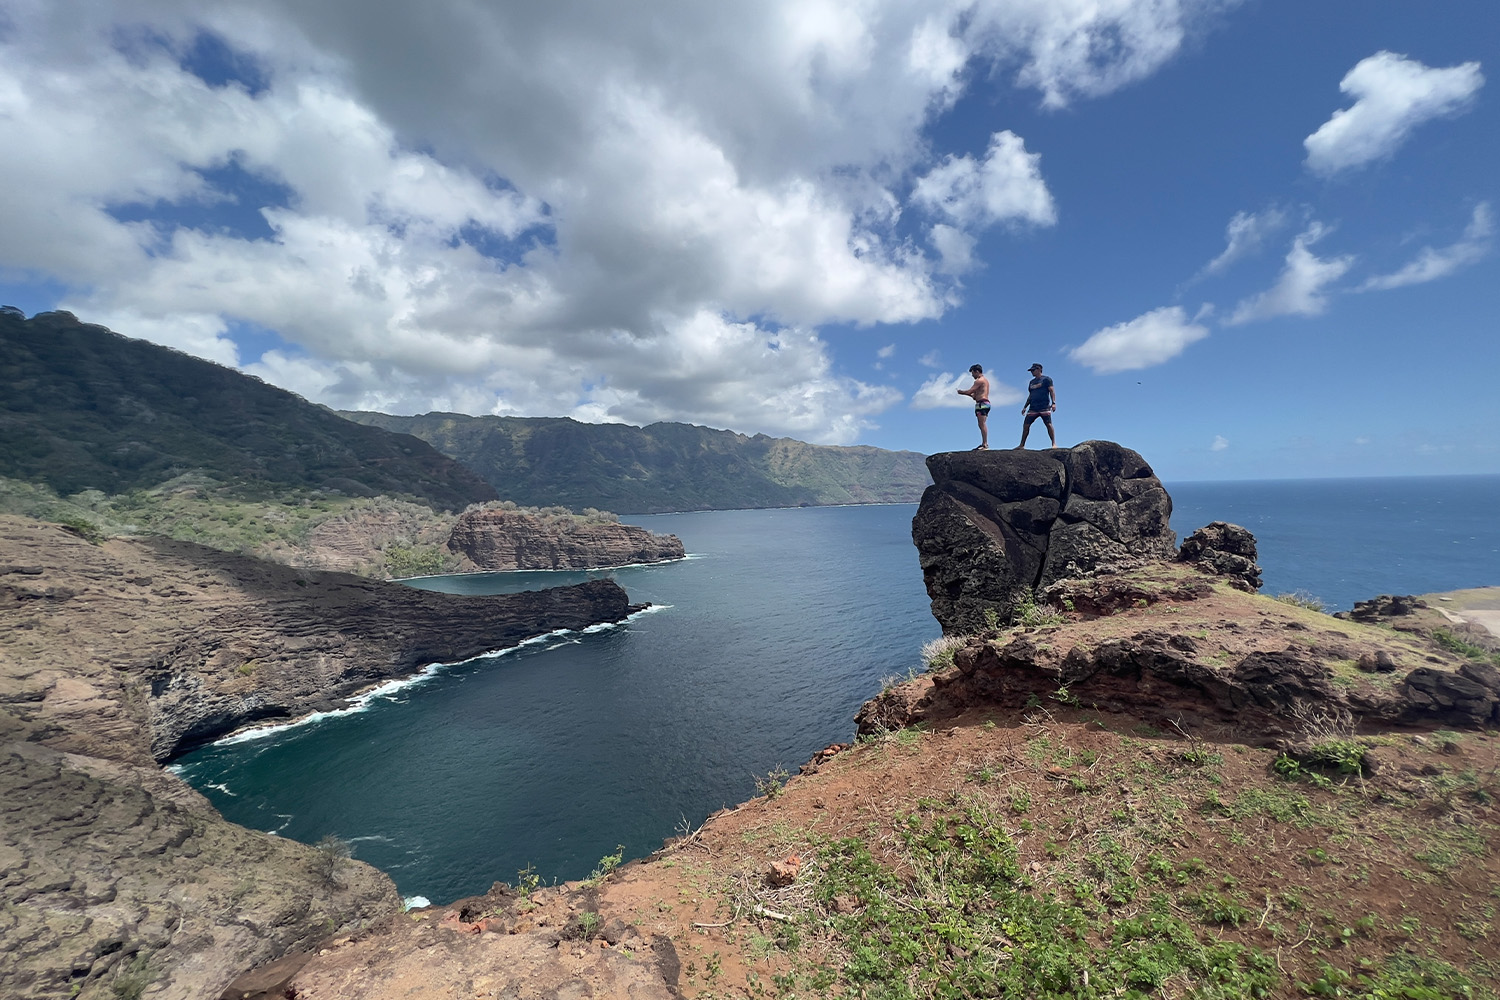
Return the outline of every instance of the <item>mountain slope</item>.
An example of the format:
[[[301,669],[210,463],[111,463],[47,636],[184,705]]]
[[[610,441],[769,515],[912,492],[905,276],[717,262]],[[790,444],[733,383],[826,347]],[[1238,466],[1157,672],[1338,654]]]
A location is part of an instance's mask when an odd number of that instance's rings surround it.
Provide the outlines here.
[[[916,501],[929,481],[922,454],[865,447],[831,447],[678,423],[656,423],[643,428],[620,424],[587,425],[568,418],[476,417],[445,412],[403,417],[367,412],[343,412],[350,420],[419,437],[481,475],[506,498],[527,505],[559,504],[575,508],[596,507],[623,513]]]
[[[82,322],[67,312],[42,313],[28,319],[11,309],[0,315],[0,476],[48,485],[63,496],[94,488],[111,495],[150,487],[193,469],[250,490],[288,486],[364,495],[386,494],[410,497],[444,510],[496,498],[495,491],[476,475],[417,439],[351,423],[326,409],[240,372]]]

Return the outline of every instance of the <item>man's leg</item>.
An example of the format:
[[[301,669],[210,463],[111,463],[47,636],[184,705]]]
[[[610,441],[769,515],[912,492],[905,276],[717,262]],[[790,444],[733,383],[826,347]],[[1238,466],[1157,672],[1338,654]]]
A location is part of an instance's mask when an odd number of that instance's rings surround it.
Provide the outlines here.
[[[981,436],[981,441],[980,450],[987,450],[987,414],[983,413],[977,413],[976,417]]]
[[[1018,449],[1024,449],[1030,428],[1036,418],[1031,415],[1027,415],[1024,420],[1023,425],[1023,431]]]
[[[1044,422],[1052,447],[1056,448],[1056,439],[1052,421],[1050,415],[1044,415],[1042,418]]]

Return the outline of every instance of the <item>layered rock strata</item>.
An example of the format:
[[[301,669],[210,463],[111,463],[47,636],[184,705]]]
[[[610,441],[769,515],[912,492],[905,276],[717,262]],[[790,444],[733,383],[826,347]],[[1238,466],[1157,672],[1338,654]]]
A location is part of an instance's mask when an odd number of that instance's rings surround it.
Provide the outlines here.
[[[1038,590],[1059,580],[1169,557],[1175,552],[1175,535],[1169,528],[1172,501],[1149,465],[1138,453],[1111,442],[1088,441],[1069,449],[957,452],[933,454],[927,461],[934,483],[924,494],[912,530],[933,612],[947,635],[977,631],[995,619],[1005,621]]]
[[[339,706],[344,696],[433,663],[460,660],[550,631],[622,620],[633,610],[624,591],[611,581],[499,597],[453,597],[343,574],[294,569],[167,539],[113,540],[96,547],[59,527],[0,515],[0,953],[0,997],[113,996],[120,972],[137,962],[154,983],[148,996],[170,1000],[216,996],[237,972],[392,910],[400,903],[388,877],[357,862],[346,862],[333,882],[320,875],[314,849],[228,824],[203,798],[158,765],[186,749],[254,721],[284,719]]]
[[[1039,627],[988,631],[972,637],[953,654],[952,665],[893,689],[863,706],[857,720],[861,732],[872,733],[922,722],[935,723],[973,710],[1075,707],[1129,714],[1161,727],[1225,726],[1256,742],[1300,732],[1308,717],[1356,720],[1368,727],[1411,725],[1492,728],[1500,723],[1500,670],[1490,662],[1450,650],[1416,627],[1407,632],[1349,622],[1209,582],[1182,567],[1160,563],[1088,579],[1059,582],[1045,592],[1054,621]]]
[[[675,535],[658,535],[643,528],[612,522],[592,522],[576,519],[549,519],[502,509],[484,509],[465,512],[454,527],[447,548],[470,561],[477,569],[487,571],[589,569],[668,561],[685,557],[684,545]]]

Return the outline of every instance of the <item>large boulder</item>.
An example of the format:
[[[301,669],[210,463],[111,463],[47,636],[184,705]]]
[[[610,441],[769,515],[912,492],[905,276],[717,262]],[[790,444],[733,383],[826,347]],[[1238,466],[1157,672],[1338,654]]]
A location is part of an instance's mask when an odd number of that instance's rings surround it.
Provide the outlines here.
[[[1171,557],[1176,539],[1169,526],[1172,501],[1147,462],[1137,452],[1108,441],[1088,441],[1070,449],[950,452],[931,455],[926,462],[935,483],[925,493],[912,527],[933,611],[947,634],[974,632],[993,620],[1006,621],[1037,589],[1066,578],[1086,576],[1104,569]]]
[[[1215,521],[1195,531],[1184,541],[1178,554],[1179,561],[1191,564],[1206,572],[1227,577],[1234,587],[1252,593],[1260,589],[1262,582],[1255,537],[1247,528],[1221,521]]]

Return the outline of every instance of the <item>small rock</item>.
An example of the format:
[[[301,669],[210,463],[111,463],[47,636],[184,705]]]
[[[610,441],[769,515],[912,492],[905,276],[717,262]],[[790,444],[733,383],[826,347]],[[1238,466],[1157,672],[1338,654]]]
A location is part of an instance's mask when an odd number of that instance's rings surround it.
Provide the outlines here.
[[[1389,673],[1397,670],[1398,666],[1386,650],[1362,653],[1356,661],[1356,668],[1367,673]]]
[[[766,882],[775,887],[784,887],[792,884],[800,872],[802,862],[799,855],[793,854],[784,861],[772,862],[766,876]]]

